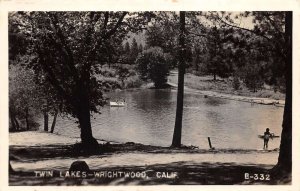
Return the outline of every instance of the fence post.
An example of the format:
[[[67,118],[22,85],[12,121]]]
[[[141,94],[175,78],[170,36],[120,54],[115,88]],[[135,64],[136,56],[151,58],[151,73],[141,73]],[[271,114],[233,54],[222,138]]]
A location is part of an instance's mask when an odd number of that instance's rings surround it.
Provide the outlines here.
[[[212,147],[211,141],[209,136],[208,138],[209,146],[211,150],[214,150],[216,148]]]

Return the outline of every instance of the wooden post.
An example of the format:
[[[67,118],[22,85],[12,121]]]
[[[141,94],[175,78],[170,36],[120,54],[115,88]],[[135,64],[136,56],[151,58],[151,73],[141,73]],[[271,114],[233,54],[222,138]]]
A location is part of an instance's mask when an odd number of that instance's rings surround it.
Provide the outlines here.
[[[210,149],[213,149],[213,146],[212,148],[210,137],[208,137],[208,140]]]

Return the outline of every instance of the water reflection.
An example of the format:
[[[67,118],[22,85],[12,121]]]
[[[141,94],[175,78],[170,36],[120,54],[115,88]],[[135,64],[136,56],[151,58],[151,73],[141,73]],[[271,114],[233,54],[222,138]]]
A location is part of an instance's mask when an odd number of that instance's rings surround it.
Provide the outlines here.
[[[261,139],[257,136],[263,133],[268,126],[275,134],[280,135],[283,109],[272,106],[258,105],[252,105],[248,103],[209,97],[205,99],[202,95],[186,93],[184,103],[183,129],[182,138],[183,144],[190,144],[198,146],[201,148],[208,148],[207,137],[211,137],[213,146],[217,148],[261,149],[263,144]],[[93,115],[97,119],[92,120],[93,132],[95,137],[113,141],[125,142],[130,141],[153,145],[168,146],[171,144],[175,120],[176,102],[176,91],[172,90],[164,90],[146,89],[148,90],[130,91],[121,91],[110,94],[111,99],[122,98],[126,100],[127,106],[123,108],[112,108],[108,106],[103,107],[100,115]],[[67,120],[59,119],[57,132],[68,136],[73,135],[79,135],[79,129],[74,127],[73,122]],[[269,142],[270,149],[279,147],[279,139],[274,139]]]
[[[215,98],[211,97],[207,97],[209,98],[203,99],[205,100],[204,103],[205,105],[214,106],[218,106],[228,103],[228,100]]]

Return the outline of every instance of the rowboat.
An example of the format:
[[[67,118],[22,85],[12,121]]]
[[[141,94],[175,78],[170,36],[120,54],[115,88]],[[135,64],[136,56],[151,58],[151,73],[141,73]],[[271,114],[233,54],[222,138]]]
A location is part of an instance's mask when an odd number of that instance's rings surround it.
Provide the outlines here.
[[[113,107],[124,107],[125,106],[125,102],[121,101],[110,101],[110,106]]]

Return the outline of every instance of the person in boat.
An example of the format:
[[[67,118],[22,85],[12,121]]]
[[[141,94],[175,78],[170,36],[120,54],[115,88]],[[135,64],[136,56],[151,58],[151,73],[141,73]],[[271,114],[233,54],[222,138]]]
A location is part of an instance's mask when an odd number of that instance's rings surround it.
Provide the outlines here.
[[[125,99],[118,99],[117,98],[116,103],[120,104],[125,103]]]
[[[273,139],[273,135],[274,134],[270,133],[270,129],[268,128],[266,128],[266,131],[264,133],[264,138],[263,136],[264,141],[264,145],[263,149],[268,149],[268,143],[270,138]]]

